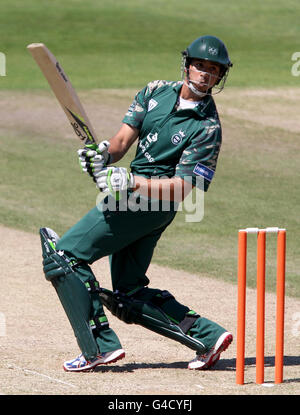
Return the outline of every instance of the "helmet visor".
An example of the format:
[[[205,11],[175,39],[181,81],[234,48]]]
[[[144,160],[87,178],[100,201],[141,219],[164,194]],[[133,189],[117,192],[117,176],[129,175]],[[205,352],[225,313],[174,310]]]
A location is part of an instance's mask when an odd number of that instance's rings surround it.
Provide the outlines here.
[[[209,94],[214,95],[220,92],[224,87],[225,82],[227,77],[228,70],[224,66],[217,63],[205,61],[201,59],[188,59],[188,62],[183,63],[182,79],[187,78],[187,84],[191,86],[192,83],[193,88],[191,88],[194,92],[198,90],[201,94]]]

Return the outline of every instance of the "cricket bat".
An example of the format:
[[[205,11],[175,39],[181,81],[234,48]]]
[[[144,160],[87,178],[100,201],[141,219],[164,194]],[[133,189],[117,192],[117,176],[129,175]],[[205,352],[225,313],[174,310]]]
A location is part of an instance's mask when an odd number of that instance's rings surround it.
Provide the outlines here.
[[[37,63],[48,82],[71,124],[75,132],[79,139],[85,142],[85,144],[97,144],[97,137],[75,90],[60,64],[55,57],[43,43],[32,43],[27,46],[27,48]]]

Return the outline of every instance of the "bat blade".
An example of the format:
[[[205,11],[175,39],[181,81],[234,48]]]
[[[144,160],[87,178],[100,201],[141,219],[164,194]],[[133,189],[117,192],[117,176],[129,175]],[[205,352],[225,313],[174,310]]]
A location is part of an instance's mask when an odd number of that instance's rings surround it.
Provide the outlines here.
[[[33,43],[26,46],[40,68],[71,124],[78,138],[88,144],[97,143],[97,138],[95,132],[75,90],[60,64],[48,48],[42,43]]]

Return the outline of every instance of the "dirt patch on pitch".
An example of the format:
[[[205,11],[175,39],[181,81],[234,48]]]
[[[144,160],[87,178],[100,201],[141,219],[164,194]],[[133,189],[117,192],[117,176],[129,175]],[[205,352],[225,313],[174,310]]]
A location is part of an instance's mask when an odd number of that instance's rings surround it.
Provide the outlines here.
[[[281,128],[291,132],[300,132],[300,120],[299,116],[300,100],[300,88],[254,89],[229,88],[215,97],[220,115],[257,123],[264,126]],[[22,134],[35,134],[47,137],[75,139],[72,128],[66,120],[65,115],[51,91],[40,92],[0,91],[0,111],[1,115],[0,130],[18,132]],[[116,133],[121,125],[121,121],[127,110],[137,90],[106,90],[94,90],[85,92],[81,91],[78,94],[94,127],[99,139],[109,138]]]
[[[216,96],[216,101],[218,105],[220,116],[227,116],[259,124],[265,126],[279,128],[291,132],[300,133],[300,120],[299,116],[300,104],[300,88],[294,88],[257,89],[250,89],[232,88],[226,90],[221,94]]]
[[[286,298],[286,322],[284,384],[273,386],[274,364],[275,296],[269,293],[266,298],[266,386],[255,386],[255,313],[256,291],[249,289],[247,293],[247,312],[246,365],[245,386],[235,386],[235,367],[236,339],[212,371],[196,372],[187,370],[187,362],[194,357],[194,352],[181,345],[135,325],[126,325],[107,312],[111,325],[118,334],[126,351],[126,359],[109,366],[101,367],[90,373],[65,373],[62,368],[63,361],[77,355],[79,351],[69,324],[51,284],[44,279],[41,263],[41,251],[38,230],[36,235],[7,228],[0,226],[1,269],[2,273],[0,311],[0,345],[1,357],[0,366],[0,394],[43,395],[87,394],[108,395],[167,395],[290,394],[298,394],[300,390],[299,323],[300,301],[292,298]],[[236,330],[236,286],[212,279],[204,275],[198,276],[152,264],[148,273],[152,287],[168,289],[180,301],[222,325],[235,334]],[[108,261],[104,258],[93,265],[94,272],[103,286],[111,288]]]
[[[0,126],[0,130],[4,131],[11,131],[22,134],[32,134],[59,139],[64,138],[68,138],[74,140],[74,132],[54,95],[50,91],[40,92],[0,91],[0,111],[1,115]],[[96,90],[92,91],[79,93],[80,99],[98,136],[99,140],[111,136],[117,132],[121,125],[121,121],[127,110],[136,91],[120,90]]]

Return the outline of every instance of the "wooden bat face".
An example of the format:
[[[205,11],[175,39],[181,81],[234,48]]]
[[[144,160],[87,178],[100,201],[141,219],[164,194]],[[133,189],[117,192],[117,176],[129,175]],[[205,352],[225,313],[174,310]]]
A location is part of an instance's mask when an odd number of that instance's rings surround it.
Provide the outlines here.
[[[43,43],[32,43],[26,47],[33,57],[43,73],[56,97],[70,122],[78,138],[88,144],[97,143],[97,138],[95,132],[76,93],[76,92],[60,64],[55,57]]]

